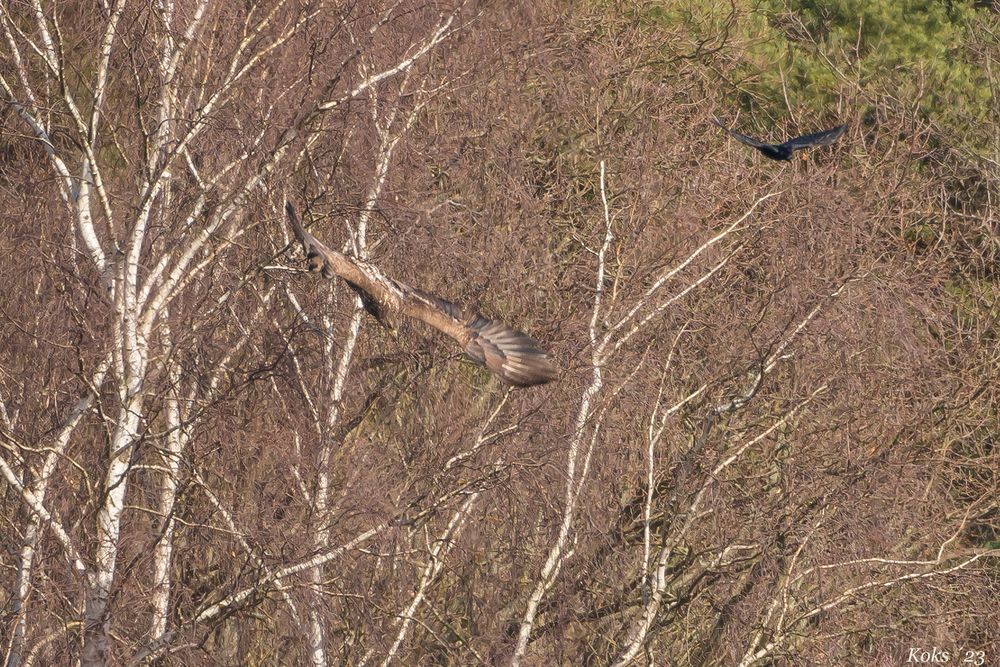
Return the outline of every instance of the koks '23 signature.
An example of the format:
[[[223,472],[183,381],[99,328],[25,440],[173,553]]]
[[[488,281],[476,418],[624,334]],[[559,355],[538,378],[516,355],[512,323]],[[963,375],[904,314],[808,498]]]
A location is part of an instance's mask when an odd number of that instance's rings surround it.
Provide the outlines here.
[[[985,651],[962,649],[955,651],[951,651],[935,646],[931,648],[915,647],[909,648],[906,658],[906,664],[945,664],[951,662],[953,658],[959,658],[958,664],[971,665],[978,667],[986,664]]]

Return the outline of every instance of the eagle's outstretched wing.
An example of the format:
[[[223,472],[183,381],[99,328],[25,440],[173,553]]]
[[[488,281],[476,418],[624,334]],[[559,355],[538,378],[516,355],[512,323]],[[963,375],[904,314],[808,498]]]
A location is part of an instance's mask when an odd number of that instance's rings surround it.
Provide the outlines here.
[[[389,309],[420,320],[454,339],[462,345],[468,357],[487,368],[505,382],[515,386],[524,387],[547,383],[558,376],[558,368],[550,355],[541,349],[532,338],[500,321],[491,320],[478,313],[467,314],[456,304],[386,277],[375,267],[330,249],[303,228],[291,203],[286,201],[286,211],[296,236],[303,245],[311,271],[321,271],[325,277],[339,276],[373,303],[369,313]]]
[[[471,334],[470,340],[465,348],[466,354],[476,362],[484,365],[506,382],[516,386],[530,386],[548,382],[556,378],[558,371],[550,355],[541,350],[533,339],[521,332],[513,329],[502,322],[488,319],[478,313],[466,324]]]
[[[336,275],[331,264],[324,256],[324,251],[330,251],[325,245],[304,229],[291,202],[286,202],[286,212],[296,237],[302,245],[308,262],[309,271],[322,271],[324,277],[330,279]]]
[[[797,137],[786,141],[783,145],[795,150],[822,145],[830,145],[843,135],[847,128],[846,124],[824,131],[810,134]]]

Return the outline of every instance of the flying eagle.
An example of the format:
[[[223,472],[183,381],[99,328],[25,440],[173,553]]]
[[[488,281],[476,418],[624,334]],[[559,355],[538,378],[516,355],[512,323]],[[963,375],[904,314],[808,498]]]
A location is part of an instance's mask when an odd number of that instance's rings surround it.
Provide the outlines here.
[[[821,145],[830,145],[835,141],[846,131],[847,125],[841,125],[824,131],[797,137],[780,144],[768,144],[729,129],[717,118],[713,118],[712,122],[721,128],[731,136],[740,142],[758,150],[766,157],[773,160],[790,161],[795,151]]]
[[[295,234],[305,251],[310,271],[320,271],[325,278],[340,277],[360,295],[365,309],[381,321],[383,311],[396,312],[419,320],[456,340],[473,361],[487,368],[508,384],[524,387],[547,383],[557,377],[558,370],[552,357],[541,349],[531,337],[499,321],[491,320],[474,311],[467,311],[455,304],[385,276],[374,266],[331,249],[304,229],[292,204],[286,201],[286,211]]]

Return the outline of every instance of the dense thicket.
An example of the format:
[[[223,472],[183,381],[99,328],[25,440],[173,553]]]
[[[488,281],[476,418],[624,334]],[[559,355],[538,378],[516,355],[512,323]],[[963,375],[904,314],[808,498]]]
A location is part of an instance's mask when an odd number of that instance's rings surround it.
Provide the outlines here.
[[[2,644],[8,665],[37,664],[586,664],[902,664],[913,647],[997,660],[998,535],[1000,262],[996,9],[988,4],[919,2],[533,3],[528,4],[252,2],[162,1],[151,3],[10,3],[2,8],[0,208],[7,223],[0,239],[0,415]],[[300,206],[313,234],[396,278],[515,324],[550,348],[565,371],[554,384],[512,391],[425,327],[396,316],[378,324],[344,283],[307,274],[282,213],[286,198]],[[840,142],[787,165],[765,161],[708,122],[716,114],[749,133],[779,138],[847,122]]]

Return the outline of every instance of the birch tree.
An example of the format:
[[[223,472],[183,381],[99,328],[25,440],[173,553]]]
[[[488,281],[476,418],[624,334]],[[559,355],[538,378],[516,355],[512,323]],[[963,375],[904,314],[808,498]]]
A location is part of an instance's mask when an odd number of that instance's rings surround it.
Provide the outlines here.
[[[168,327],[168,314],[193,307],[209,318],[259,274],[262,255],[243,265],[234,251],[261,222],[247,212],[253,201],[270,190],[274,176],[302,159],[329,126],[324,118],[409,72],[462,26],[458,8],[422,11],[428,22],[388,48],[380,48],[402,15],[415,15],[400,3],[345,12],[328,5],[279,2],[237,10],[225,3],[168,1],[131,7],[125,2],[103,3],[95,13],[72,4],[16,3],[1,10],[7,62],[0,85],[25,134],[46,155],[54,189],[62,204],[74,269],[82,282],[95,275],[100,283],[100,318],[82,324],[108,358],[83,371],[90,390],[102,395],[111,387],[115,396],[99,408],[99,427],[107,436],[106,451],[99,457],[93,441],[85,458],[93,480],[90,511],[97,513],[94,527],[70,536],[62,522],[80,523],[76,517],[57,518],[45,510],[46,494],[64,452],[75,436],[80,417],[93,407],[90,393],[65,415],[62,428],[44,459],[3,464],[33,514],[20,553],[16,627],[7,662],[22,663],[33,557],[42,527],[62,535],[83,593],[81,663],[104,664],[114,653],[108,641],[115,614],[112,594],[122,555],[123,526],[133,481],[149,461],[140,445],[155,429],[163,432],[162,462],[152,467],[159,477],[159,531],[142,537],[156,547],[151,641],[162,644],[167,635],[174,508],[181,464],[199,413],[191,408],[215,399],[230,361],[242,343],[217,360],[206,386],[192,386],[177,368],[186,354]],[[354,240],[364,252],[364,219]],[[273,288],[260,295],[262,311],[272,298]],[[164,429],[156,429],[152,421],[162,409]],[[260,314],[238,324],[252,328]],[[376,185],[365,205],[370,207],[378,192]]]
[[[382,3],[168,1],[76,3],[27,0],[0,5],[0,206],[7,226],[0,239],[0,542],[4,603],[0,636],[5,664],[482,664],[744,665],[902,662],[911,639],[987,652],[996,633],[997,429],[996,288],[987,247],[996,217],[987,209],[957,212],[948,194],[960,171],[933,169],[934,144],[899,104],[880,109],[877,122],[842,105],[825,116],[796,108],[787,119],[740,111],[740,128],[773,123],[775,136],[849,123],[839,143],[792,165],[766,164],[710,124],[714,114],[734,119],[756,66],[735,28],[751,14],[744,3],[725,4],[720,24],[670,23],[670,9],[642,4],[390,2]],[[282,209],[293,200],[309,233],[360,264],[521,329],[552,352],[561,373],[542,387],[512,388],[456,352],[454,342],[404,318],[372,317],[351,284],[310,273]],[[947,228],[930,244],[907,235],[930,218]]]

